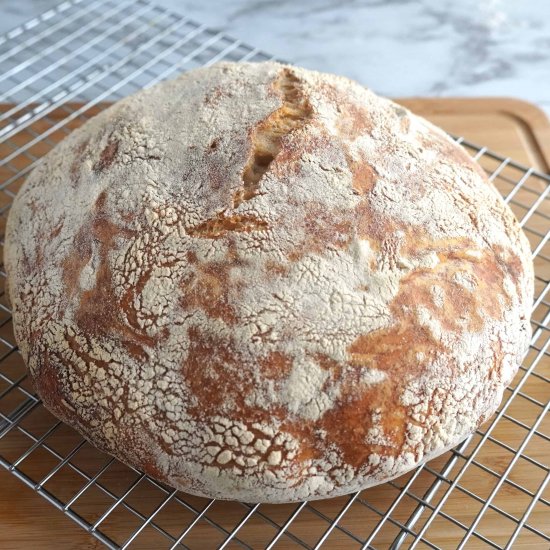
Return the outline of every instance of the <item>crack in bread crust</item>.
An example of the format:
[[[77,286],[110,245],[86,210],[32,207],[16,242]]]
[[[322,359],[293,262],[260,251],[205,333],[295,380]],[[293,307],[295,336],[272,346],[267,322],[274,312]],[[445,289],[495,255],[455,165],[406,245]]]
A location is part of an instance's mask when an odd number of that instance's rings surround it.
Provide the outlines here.
[[[211,218],[192,228],[187,229],[188,235],[206,238],[217,238],[229,231],[252,231],[267,230],[268,224],[264,221],[251,216],[237,215],[230,216],[222,212],[214,218]]]
[[[252,148],[250,159],[244,169],[243,174],[243,188],[234,195],[233,207],[238,207],[242,201],[251,200],[259,191],[259,182],[269,169],[271,164],[281,151],[285,137],[298,130],[306,124],[312,113],[311,107],[300,86],[300,80],[290,68],[284,68],[273,83],[274,92],[282,98],[282,106],[272,113],[263,121],[252,130]]]

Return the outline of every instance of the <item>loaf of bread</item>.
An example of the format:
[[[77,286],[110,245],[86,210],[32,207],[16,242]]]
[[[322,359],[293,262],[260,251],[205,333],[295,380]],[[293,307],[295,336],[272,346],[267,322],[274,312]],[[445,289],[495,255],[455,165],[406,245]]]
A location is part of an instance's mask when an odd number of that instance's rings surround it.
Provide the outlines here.
[[[42,160],[16,197],[8,219],[5,258],[16,338],[44,406],[99,448],[171,486],[196,495],[272,503],[337,496],[387,481],[456,445],[494,413],[529,344],[533,280],[530,247],[515,218],[473,159],[438,128],[348,79],[277,64],[221,64],[193,71],[120,101],[77,129]]]

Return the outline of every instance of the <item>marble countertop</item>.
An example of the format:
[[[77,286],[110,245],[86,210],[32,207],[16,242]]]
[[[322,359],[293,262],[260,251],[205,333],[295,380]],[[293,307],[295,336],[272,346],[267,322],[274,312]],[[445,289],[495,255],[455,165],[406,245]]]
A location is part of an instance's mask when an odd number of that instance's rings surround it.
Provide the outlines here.
[[[508,96],[531,101],[550,114],[550,4],[547,0],[403,0],[312,0],[301,2],[292,0],[156,0],[158,4],[219,29],[290,62],[310,68],[343,74],[357,80],[381,94],[392,96]],[[59,0],[0,0],[0,32],[4,32],[55,5]]]

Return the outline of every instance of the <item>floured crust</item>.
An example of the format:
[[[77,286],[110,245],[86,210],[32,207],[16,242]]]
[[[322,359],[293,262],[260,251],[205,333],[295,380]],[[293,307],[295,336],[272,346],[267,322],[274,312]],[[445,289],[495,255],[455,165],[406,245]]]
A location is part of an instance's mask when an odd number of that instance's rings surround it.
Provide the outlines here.
[[[528,243],[511,212],[466,153],[430,123],[346,79],[273,63],[223,64],[190,72],[119,102],[71,134],[34,170],[15,200],[8,221],[5,258],[16,337],[38,391],[47,407],[102,449],[168,484],[197,495],[249,501],[278,502],[323,498],[365,488],[397,476],[461,441],[495,411],[527,348],[534,276]]]

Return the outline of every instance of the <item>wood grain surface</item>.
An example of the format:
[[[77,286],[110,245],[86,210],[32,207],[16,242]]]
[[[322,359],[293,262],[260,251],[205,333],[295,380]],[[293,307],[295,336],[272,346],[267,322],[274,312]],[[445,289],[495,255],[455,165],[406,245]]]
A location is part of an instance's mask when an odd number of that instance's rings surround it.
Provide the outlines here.
[[[545,172],[550,168],[550,124],[542,112],[530,104],[512,99],[437,99],[407,98],[398,101],[454,134]],[[510,404],[508,415],[521,424],[505,419],[500,420],[492,434],[494,439],[483,446],[477,458],[478,465],[470,466],[460,482],[462,490],[454,490],[442,511],[468,526],[483,505],[479,500],[489,496],[527,433],[525,426],[531,426],[541,412],[540,403],[547,403],[550,398],[549,384],[531,375],[522,389],[527,398],[516,397]],[[0,550],[36,549],[100,549],[102,544],[8,472],[0,468]],[[482,537],[470,537],[466,549],[490,548],[483,536],[500,545],[505,544],[516,526],[507,516],[521,518],[532,499],[515,485],[535,493],[546,473],[536,462],[548,467],[550,452],[550,418],[546,414],[537,431],[546,437],[534,436],[524,451],[527,459],[521,458],[510,473],[509,479],[495,495],[492,506],[484,515],[476,530]],[[355,502],[339,524],[360,538],[367,537],[379,518],[364,502],[382,512],[388,510],[411,473],[391,483],[362,492],[363,503]],[[325,518],[333,518],[348,499],[343,498],[313,503],[312,508],[303,510],[289,531],[312,546],[329,525]],[[513,548],[542,550],[548,547],[533,529],[550,536],[550,507],[541,504],[534,507],[528,520],[531,530],[523,529]],[[436,476],[424,470],[392,513],[393,520],[406,521]],[[444,549],[456,548],[465,531],[442,516],[435,519],[426,534],[426,539]],[[141,523],[120,505],[100,527],[120,545]],[[71,508],[88,521],[94,522],[114,500],[92,486]],[[44,486],[63,502],[71,498],[85,483],[71,468],[64,467]],[[194,514],[172,501],[155,519],[159,526],[176,537],[192,521]],[[240,539],[255,548],[263,548],[278,531],[260,517],[253,516],[239,532]],[[162,499],[162,491],[142,481],[125,501],[146,516],[152,512]],[[109,467],[99,479],[103,486],[119,497],[138,476],[118,463]],[[41,480],[58,461],[43,449],[37,449],[18,466],[32,480]],[[215,548],[225,536],[202,520],[184,541],[189,548],[204,549]],[[205,515],[230,531],[247,511],[238,504],[218,502]],[[95,475],[109,459],[86,443],[74,456],[73,463],[89,475]],[[29,438],[13,430],[0,443],[0,454],[12,462],[32,445]],[[80,440],[72,430],[62,425],[45,440],[57,452],[65,456]],[[21,422],[24,428],[36,436],[44,434],[56,421],[39,406]],[[167,540],[149,526],[130,548],[167,548]],[[334,530],[326,541],[326,549],[355,549],[361,546],[342,531]],[[260,512],[282,525],[296,505],[260,506]],[[399,530],[396,525],[386,522],[373,543],[375,548],[387,549]],[[24,170],[30,161],[22,155],[0,170],[0,182],[13,177],[15,170]],[[522,191],[517,195],[518,203],[532,204],[546,184],[536,178],[530,185],[535,191]],[[38,121],[30,128],[38,134],[68,115],[66,110],[49,113],[49,122]],[[17,353],[2,362],[14,378],[24,371]],[[548,218],[540,216],[530,222],[540,233],[550,230]],[[523,175],[517,168],[507,167],[502,173],[511,183]],[[282,537],[276,547],[280,549],[300,548],[291,538]],[[32,139],[32,133],[15,135],[12,142],[19,147]],[[39,157],[50,147],[38,141],[29,151]],[[539,363],[535,372],[550,377],[550,365],[548,360]],[[437,473],[449,457],[449,453],[428,464]],[[540,276],[550,277],[549,263],[536,262]],[[196,509],[201,510],[208,502],[203,499],[185,497]],[[481,164],[493,171],[499,163],[483,156]],[[53,144],[64,137],[60,129],[49,134]],[[448,475],[451,480],[465,461],[460,459]],[[22,177],[10,183],[9,189],[15,192],[22,182]],[[71,121],[70,127],[79,126],[89,114]],[[0,334],[9,337],[9,324],[0,327]],[[525,214],[526,208],[514,206],[518,218]],[[548,486],[541,496],[550,502],[550,490]],[[13,151],[0,148],[1,158]],[[438,494],[444,494],[448,486],[444,482]],[[536,234],[530,236],[534,247],[538,243]],[[417,526],[421,526],[430,514],[426,513]],[[67,111],[73,111],[81,106],[72,104]],[[233,542],[228,548],[241,548]],[[514,384],[524,375],[519,372]],[[0,106],[4,112],[11,106]],[[408,548],[410,537],[402,548]]]
[[[544,112],[534,105],[525,101],[508,98],[407,98],[396,100],[413,111],[425,117],[455,136],[461,136],[478,145],[483,146],[504,156],[508,156],[516,161],[545,172],[550,170],[550,126],[548,118]]]

